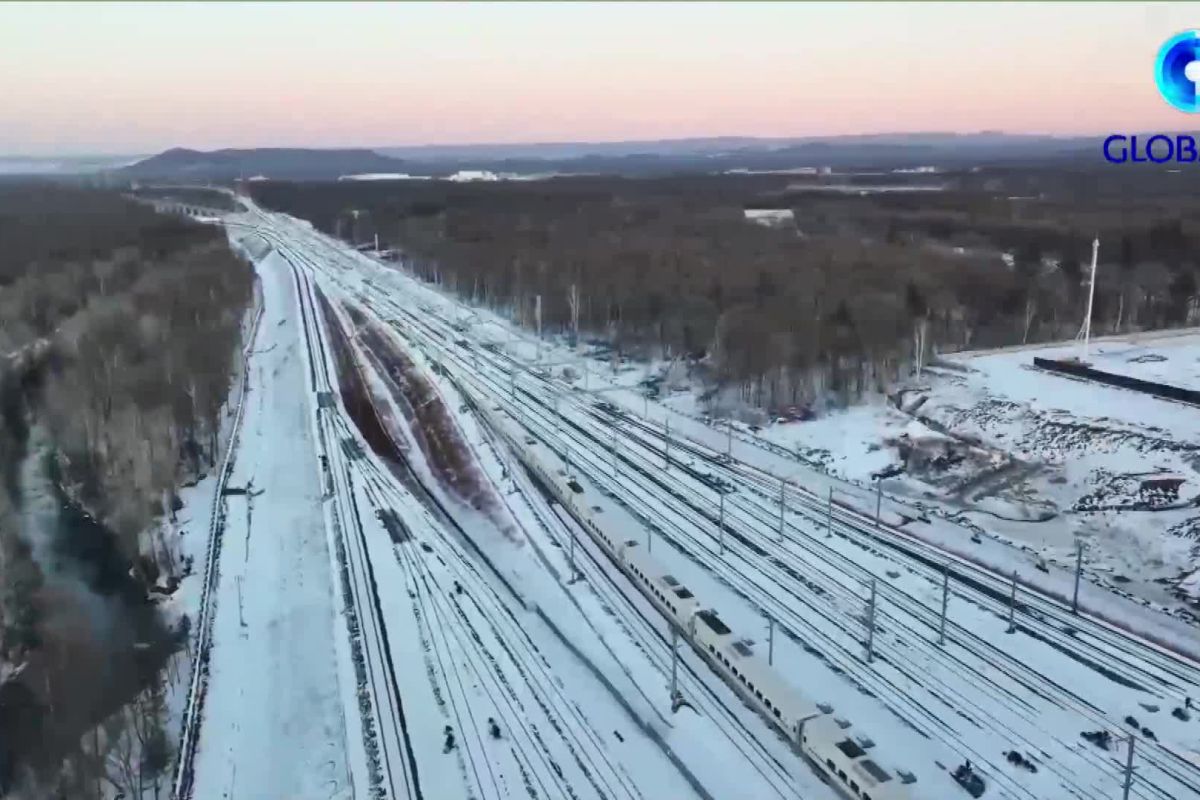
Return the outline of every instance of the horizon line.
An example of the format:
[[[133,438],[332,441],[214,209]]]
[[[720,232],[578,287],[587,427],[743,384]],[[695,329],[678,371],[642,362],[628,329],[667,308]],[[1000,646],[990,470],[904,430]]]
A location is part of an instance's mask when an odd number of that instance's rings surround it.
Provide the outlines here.
[[[186,150],[202,153],[229,151],[280,150],[311,150],[320,151],[363,150],[367,151],[454,148],[556,147],[565,146],[655,144],[696,142],[728,139],[755,142],[817,142],[840,139],[854,139],[899,136],[917,137],[922,136],[1004,136],[1014,138],[1035,138],[1067,141],[1103,137],[1107,135],[1171,135],[1188,134],[1200,136],[1195,127],[1175,130],[1141,130],[1132,132],[1062,133],[1031,132],[984,129],[965,131],[931,129],[918,131],[886,130],[857,133],[782,135],[721,134],[650,138],[612,138],[510,141],[423,142],[419,143],[370,145],[358,144],[318,145],[287,145],[259,144],[251,146],[222,146],[205,148],[180,144],[169,145],[152,151],[66,152],[54,154],[0,153],[0,159],[13,160],[46,161],[58,159],[143,158],[161,154],[173,150]]]

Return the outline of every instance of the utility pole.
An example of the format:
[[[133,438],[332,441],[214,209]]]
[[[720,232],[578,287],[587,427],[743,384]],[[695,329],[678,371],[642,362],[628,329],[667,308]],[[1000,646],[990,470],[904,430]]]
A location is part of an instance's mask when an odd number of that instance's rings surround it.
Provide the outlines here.
[[[875,527],[877,531],[880,527],[882,491],[882,479],[876,479],[877,498],[877,502],[875,520]]]
[[[618,469],[618,460],[617,455],[618,441],[615,429],[615,427],[612,433],[612,441],[610,449],[612,471],[614,478],[617,478],[619,474]]]
[[[939,636],[938,645],[944,645],[945,641],[945,627],[948,604],[949,588],[949,566],[947,562],[943,569],[943,593],[940,619],[939,624]]]
[[[570,480],[572,476],[571,473],[571,452],[569,444],[565,444],[564,447],[565,473],[566,478]]]
[[[827,512],[827,538],[831,536],[832,530],[833,492],[834,491],[832,486],[830,486],[828,491]]]
[[[773,665],[774,634],[775,624],[774,619],[768,615],[768,662],[769,666]]]
[[[575,561],[576,527],[572,524],[570,531],[569,560],[571,571],[571,575],[570,582],[574,582],[577,573]]]
[[[873,662],[873,639],[875,624],[876,598],[876,582],[873,578],[871,581],[871,589],[868,612],[868,626],[866,647],[867,653],[867,663]]]
[[[1008,633],[1012,633],[1016,631],[1015,622],[1015,605],[1017,590],[1017,571],[1014,570],[1012,578],[1011,594],[1010,599],[1010,609]]]
[[[672,637],[671,641],[672,657],[671,686],[670,691],[672,706],[674,706],[674,702],[677,692],[678,649],[677,650],[678,631],[674,624],[671,625]]]
[[[785,535],[786,487],[786,481],[781,478],[780,483],[779,510],[779,541],[781,545],[784,541]]]
[[[553,410],[555,421],[555,436],[561,439],[560,422],[561,418],[559,412],[559,397],[556,391],[553,396]]]
[[[515,397],[516,366],[514,366],[510,371],[510,399],[514,399]]]
[[[1072,606],[1072,613],[1077,615],[1082,564],[1083,542],[1081,539],[1077,539],[1077,560],[1075,574],[1074,588]]]
[[[1134,770],[1133,765],[1136,737],[1131,734],[1128,739],[1128,743],[1127,760],[1125,768],[1123,791],[1123,800],[1128,800],[1133,780],[1133,774]]]
[[[725,513],[724,508],[725,506],[723,490],[720,490],[719,523],[719,545],[720,553],[724,555],[725,549],[724,545]]]
[[[665,419],[664,422],[665,431],[664,444],[664,469],[669,471],[670,465],[670,426],[669,419]]]
[[[242,577],[240,574],[237,578],[238,605],[240,626],[243,628],[247,627],[244,619],[243,612],[242,589]]]
[[[1086,315],[1079,337],[1083,339],[1081,363],[1086,363],[1089,353],[1091,320],[1093,308],[1094,294],[1097,263],[1099,242],[1097,237],[1093,242],[1093,251],[1089,283],[1089,290]]]
[[[727,448],[726,455],[728,461],[732,462],[732,457],[731,453],[732,449],[732,416],[727,418]]]
[[[539,293],[535,298],[535,318],[537,337],[537,347],[535,361],[539,363],[541,358],[542,338],[542,299]]]

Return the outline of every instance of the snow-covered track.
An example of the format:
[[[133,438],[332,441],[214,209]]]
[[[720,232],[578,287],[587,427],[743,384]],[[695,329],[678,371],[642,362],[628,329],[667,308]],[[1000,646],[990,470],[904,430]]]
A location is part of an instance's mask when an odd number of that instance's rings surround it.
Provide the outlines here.
[[[318,404],[316,425],[323,458],[328,463],[333,492],[327,514],[332,530],[357,689],[364,747],[367,754],[371,797],[423,800],[416,761],[409,735],[378,590],[354,494],[354,474],[345,459],[338,430],[338,411]],[[321,323],[321,314],[308,273],[297,265],[298,255],[277,243],[278,253],[292,266],[297,292],[297,307],[303,319],[305,348],[313,393],[336,398],[340,396],[329,370],[330,355]]]
[[[546,397],[551,396],[559,387],[547,387],[542,391],[524,389],[518,390],[516,394],[525,401],[519,415],[537,436],[546,441],[555,441],[580,427],[571,421],[562,421],[560,430],[551,431],[552,410],[546,405]],[[1173,776],[1183,790],[1192,791],[1196,785],[1190,765],[1182,758],[1166,748],[1156,747],[1154,753],[1148,756],[1149,764],[1167,775]],[[477,365],[470,365],[460,359],[457,352],[445,346],[446,337],[452,336],[448,324],[441,331],[429,330],[427,343],[448,363],[457,359],[462,373],[480,377],[484,374]],[[575,442],[574,452],[581,463],[597,474],[605,474],[605,465],[602,460],[594,457],[594,453],[603,452],[607,443],[597,435],[589,439],[580,439]],[[846,524],[845,519],[848,515],[857,515],[857,525],[850,528],[853,533],[875,537],[874,521],[851,509],[839,506],[836,522],[839,532],[845,533]],[[1096,771],[1093,779],[1101,779],[1111,785],[1115,766],[1102,759],[1099,752],[1084,750],[1081,757]],[[1082,710],[1081,720],[1091,716],[1093,721],[1104,723],[1102,716],[1087,714],[1087,709],[1063,687],[1054,687],[1051,681],[1045,691],[1059,693],[1056,702]],[[1080,785],[1068,766],[1057,770],[1065,785],[1076,785],[1075,796],[1082,797],[1094,796],[1095,786]],[[1143,781],[1137,785],[1134,796],[1147,797],[1172,797],[1171,790],[1157,789]],[[707,518],[710,531],[715,523],[715,513],[708,498],[697,502],[693,499],[693,508]],[[855,655],[847,650],[839,666],[852,674],[864,674]],[[654,466],[644,463],[639,466],[640,477],[652,483],[661,481],[661,471]],[[500,378],[487,387],[488,393],[500,402],[505,402],[509,392]],[[404,322],[408,330],[432,325],[429,317],[418,318],[409,313]],[[738,520],[739,511],[733,507],[725,525],[733,536],[744,523]],[[886,702],[894,702],[899,692],[894,684],[889,690],[879,686],[875,689]],[[987,714],[969,700],[959,695],[959,702],[967,704],[966,709],[987,718]],[[960,746],[959,753],[978,762],[986,763],[990,760]],[[923,709],[918,703],[910,706],[906,719],[921,719]],[[770,598],[765,590],[761,596],[751,595],[749,599],[757,605],[769,604]],[[1002,602],[995,592],[979,599],[985,602],[990,600],[998,609]],[[1024,738],[1023,743],[1030,750],[1036,752],[1038,748],[1037,742]],[[1015,796],[1032,796],[1015,785],[1010,787]],[[762,518],[748,522],[751,529],[764,527]],[[621,450],[622,461],[630,464],[629,447]],[[942,686],[940,691],[952,696],[958,693]],[[843,628],[849,620],[830,621]],[[754,580],[749,573],[742,572],[743,580]],[[995,730],[1002,731],[1007,728],[996,720],[992,725],[1002,725]],[[1072,747],[1076,742],[1063,740],[1063,746]],[[796,600],[802,599],[789,588],[788,593]],[[790,619],[785,609],[778,618]],[[954,734],[947,730],[946,739],[953,740]],[[1019,697],[1014,695],[1008,701],[1019,703]],[[1130,647],[1128,652],[1141,652],[1140,648]],[[645,506],[650,508],[654,499],[648,499]],[[910,674],[910,678],[917,679],[922,676]],[[781,580],[777,585],[786,585],[786,580]],[[655,527],[667,524],[660,520]],[[997,651],[993,646],[991,650],[993,657]],[[893,615],[891,622],[901,619]],[[711,453],[706,456],[711,459],[716,455]],[[932,724],[934,719],[924,715]],[[650,448],[652,453],[661,452]],[[801,621],[791,617],[795,623]],[[1170,661],[1170,654],[1164,654]]]
[[[219,580],[219,561],[225,522],[225,504],[224,491],[228,477],[232,473],[249,383],[249,362],[264,309],[261,305],[257,310],[243,350],[243,363],[237,403],[228,441],[216,479],[211,510],[200,599],[193,647],[192,664],[184,707],[172,785],[172,797],[176,800],[186,800],[192,794],[195,760],[203,717],[204,702],[209,678],[209,652],[212,646],[213,623],[216,615],[215,588]]]
[[[474,785],[479,797],[500,796],[499,784],[480,731],[484,729],[474,693],[482,691],[488,703],[505,715],[514,757],[531,793],[549,797],[578,797],[582,786],[572,785],[547,743],[555,737],[572,759],[574,771],[585,777],[596,797],[645,799],[620,762],[613,758],[572,697],[568,696],[494,587],[496,576],[514,598],[520,599],[499,573],[485,575],[455,542],[472,542],[448,508],[422,481],[406,459],[400,466],[407,476],[397,486],[395,473],[382,470],[368,457],[354,460],[348,467],[378,513],[405,508],[416,498],[431,518],[412,528],[422,530],[443,528],[457,535],[422,537],[423,546],[417,550],[414,542],[392,547],[397,560],[406,575],[415,618],[419,619],[431,682],[439,686],[462,740],[458,748],[465,780]],[[345,440],[356,437],[353,425],[339,414],[329,435]],[[532,698],[533,705],[521,705],[521,698]],[[533,718],[544,720],[544,725],[534,724]],[[475,548],[486,564],[486,555]]]
[[[956,598],[995,614],[1006,614],[1010,578],[943,551],[839,501],[834,503],[832,525],[826,519],[826,499],[795,485],[789,489],[787,519],[781,546],[774,545],[773,502],[779,480],[743,462],[722,463],[712,449],[675,434],[670,447],[677,460],[668,473],[661,470],[662,431],[631,417],[607,419],[592,406],[593,397],[537,373],[502,351],[473,346],[459,351],[452,342],[464,336],[450,318],[423,308],[421,313],[351,280],[340,287],[383,318],[393,320],[409,339],[446,366],[455,379],[473,382],[477,390],[501,405],[510,405],[534,437],[557,446],[569,440],[578,465],[602,477],[608,473],[604,456],[613,433],[621,438],[620,466],[644,486],[611,484],[631,512],[646,520],[709,571],[732,571],[730,586],[753,607],[770,608],[797,631],[808,621],[788,615],[788,604],[800,604],[822,626],[849,640],[851,647],[821,631],[824,655],[834,653],[854,680],[874,681],[884,704],[904,690],[880,684],[860,662],[852,617],[845,615],[846,606],[863,599],[857,592],[874,574],[861,565],[882,558],[937,585],[948,564]],[[1077,713],[1082,724],[1096,723],[1120,733],[1119,725],[1073,688],[950,620],[949,639],[969,653],[942,653],[929,641],[937,615],[927,601],[881,578],[881,627],[890,629],[878,644],[888,664],[897,664],[904,651],[889,651],[891,637],[914,643],[945,673],[970,656],[958,684],[938,678],[937,688],[967,712],[980,713],[980,723],[1036,749],[1037,743],[1007,727],[1023,718],[1028,726],[1036,713],[1030,699],[1045,700]],[[1117,682],[1142,683],[1169,697],[1200,683],[1197,663],[1102,619],[1072,614],[1066,601],[1022,585],[1017,626],[1023,635],[1044,642],[1084,664],[1103,664]],[[1195,765],[1166,744],[1139,742],[1139,776],[1134,786],[1134,797],[1161,798],[1198,793]],[[726,501],[726,532],[730,552],[725,558],[714,558],[715,494],[701,485],[685,464],[692,459],[740,490]],[[1109,795],[1119,764],[1084,745],[1071,763],[1096,771],[1105,789],[1063,776],[1064,790],[1082,797]],[[353,271],[357,257],[341,256],[333,246],[322,277],[339,284],[341,270]],[[827,525],[836,542],[850,542],[870,558],[850,557],[817,539]],[[1012,703],[1004,721],[981,707],[985,701]],[[1020,788],[1003,785],[1004,796],[1035,796]],[[1055,751],[1070,752],[1081,744],[1061,738]],[[994,666],[995,676],[979,673],[979,662]],[[800,568],[811,571],[802,582],[790,573]],[[773,593],[787,599],[782,608],[771,605]],[[907,701],[906,715],[922,712]],[[553,396],[559,396],[563,408],[549,406]],[[512,374],[519,375],[518,390],[512,391]],[[993,752],[984,764],[1002,760]]]

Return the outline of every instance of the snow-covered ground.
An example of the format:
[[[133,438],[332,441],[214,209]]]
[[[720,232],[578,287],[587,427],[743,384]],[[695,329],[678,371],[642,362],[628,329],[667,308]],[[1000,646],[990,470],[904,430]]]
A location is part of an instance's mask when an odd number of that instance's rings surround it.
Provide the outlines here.
[[[1200,333],[1190,329],[1186,331],[1167,331],[1156,334],[1146,334],[1121,338],[1109,337],[1091,346],[1088,351],[1087,360],[1090,365],[1099,370],[1200,391]],[[1081,356],[1079,346],[1040,348],[1036,354],[1041,357],[1059,359]]]
[[[225,490],[226,509],[204,725],[195,765],[196,797],[354,797],[348,771],[347,736],[338,679],[335,628],[342,628],[334,610],[330,562],[321,510],[321,486],[308,421],[310,414],[293,287],[285,264],[273,253],[257,263],[263,290],[264,313],[250,362],[250,380],[239,442]]]
[[[1082,606],[1093,616],[1068,625],[1047,600],[1026,606],[1009,634],[1004,578],[1000,598],[963,586],[952,592],[946,646],[935,645],[941,574],[893,543],[881,548],[865,522],[875,511],[869,473],[896,463],[901,447],[934,476],[975,466],[957,485],[903,474],[884,481],[883,521],[902,529],[921,558],[931,542],[976,580],[973,562],[1021,572],[1020,582],[1069,598],[1071,573],[1051,563],[1040,573],[1009,529],[994,535],[999,513],[1020,529],[1050,523],[1024,521],[1046,507],[1033,496],[1001,497],[985,511],[969,509],[1004,491],[988,484],[1031,480],[1027,472],[982,435],[957,459],[961,435],[952,425],[958,404],[984,404],[1004,391],[1042,415],[1036,399],[1048,381],[1064,378],[1020,370],[1028,354],[994,354],[1002,388],[988,387],[985,373],[942,367],[928,374],[927,401],[915,410],[916,392],[905,393],[903,407],[930,420],[881,404],[813,421],[754,430],[737,423],[729,465],[716,458],[728,442],[726,430],[707,425],[686,379],[660,401],[647,400],[636,386],[648,375],[643,367],[610,364],[599,350],[590,359],[555,342],[537,342],[489,313],[466,309],[400,273],[314,234],[309,227],[272,215],[264,223],[305,255],[306,265],[331,296],[373,311],[434,386],[504,507],[456,513],[463,530],[390,548],[416,557],[406,596],[385,590],[389,624],[404,625],[404,605],[414,603],[413,575],[426,575],[438,588],[423,603],[453,592],[474,556],[490,562],[466,592],[506,598],[495,579],[540,614],[518,618],[575,698],[589,698],[585,720],[605,719],[618,696],[623,713],[653,727],[665,666],[653,643],[652,620],[627,614],[638,606],[599,558],[584,567],[584,582],[565,583],[563,549],[572,525],[511,472],[511,459],[461,402],[460,387],[509,411],[536,440],[570,449],[580,480],[611,522],[640,540],[650,527],[655,555],[738,631],[762,645],[766,617],[777,620],[775,656],[788,680],[813,699],[828,700],[880,744],[880,760],[916,771],[920,798],[957,796],[944,770],[967,757],[986,771],[992,797],[1120,797],[1120,754],[1101,751],[1079,738],[1082,732],[1104,728],[1120,736],[1127,715],[1154,730],[1159,743],[1143,742],[1134,797],[1185,796],[1199,784],[1187,761],[1196,759],[1195,724],[1169,715],[1185,695],[1200,695],[1193,668],[1111,629],[1103,619],[1186,648],[1196,636],[1176,620],[1089,586]],[[762,727],[750,738],[730,739],[731,720],[750,730],[735,701],[726,705],[700,667],[688,695],[715,697],[691,722],[675,714],[666,741],[694,778],[710,789],[723,785],[705,764],[732,747],[741,796],[770,796],[770,771],[745,754],[779,746]],[[413,532],[438,527],[395,485],[374,490]],[[880,587],[875,661],[863,660],[863,611],[870,580]],[[731,540],[718,544],[712,474],[737,489],[725,505]],[[613,685],[600,691],[572,678],[567,643]],[[628,761],[620,761],[638,786],[654,785],[665,764]],[[776,538],[776,482],[781,477],[793,482],[783,537]],[[509,639],[493,615],[476,620],[486,649]],[[455,499],[420,458],[413,460],[423,482],[450,504]],[[663,423],[669,421],[676,446],[672,469],[662,470]],[[1041,767],[1033,774],[1005,762],[1006,749],[1017,748]],[[807,797],[823,796],[802,768],[793,787]],[[465,642],[446,651],[480,665],[478,648]],[[837,512],[831,525],[820,500],[830,488],[837,490]],[[375,566],[387,565],[385,537],[372,536]],[[522,365],[521,390],[506,385],[510,361]],[[372,378],[377,395],[387,395],[386,367]],[[1103,575],[1097,553],[1088,548],[1089,576]],[[594,408],[603,399],[625,412],[609,417]],[[609,441],[620,440],[618,468],[610,466]],[[404,689],[405,702],[424,693],[418,680]],[[1114,435],[1117,446],[1135,449],[1133,436]],[[394,421],[407,419],[404,402],[390,408]],[[483,709],[496,702],[485,693],[473,699]],[[409,454],[423,452],[415,438],[406,442]],[[1026,428],[1011,423],[1003,442]],[[546,639],[536,620],[559,632]],[[500,664],[497,674],[512,675],[516,665]],[[652,736],[645,752],[664,752]],[[763,783],[748,791],[745,775]],[[943,517],[962,513],[961,525]]]
[[[1074,348],[1040,348],[947,359],[903,391],[899,408],[882,399],[807,422],[772,425],[761,432],[762,438],[796,452],[834,476],[865,484],[890,467],[906,466],[906,471],[883,482],[888,495],[952,515],[999,537],[1025,554],[1029,560],[1074,566],[1076,541],[1083,542],[1085,571],[1091,581],[1181,613],[1188,607],[1173,589],[1200,565],[1200,409],[1130,391],[1038,370],[1032,366],[1033,354],[1051,358],[1074,355]],[[1106,341],[1092,347],[1092,361],[1098,368],[1153,380],[1169,380],[1181,386],[1195,385],[1200,375],[1200,334],[1131,341]],[[667,403],[684,409],[689,397]]]

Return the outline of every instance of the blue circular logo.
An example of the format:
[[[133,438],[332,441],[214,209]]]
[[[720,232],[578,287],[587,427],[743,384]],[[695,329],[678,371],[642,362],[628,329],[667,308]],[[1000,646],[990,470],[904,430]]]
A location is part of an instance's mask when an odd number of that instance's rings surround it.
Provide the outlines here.
[[[1197,84],[1186,76],[1186,68],[1194,61],[1200,61],[1200,31],[1186,31],[1172,37],[1163,44],[1158,53],[1155,68],[1156,83],[1161,94],[1171,105],[1182,111],[1193,113],[1200,112],[1200,100],[1197,93]]]

